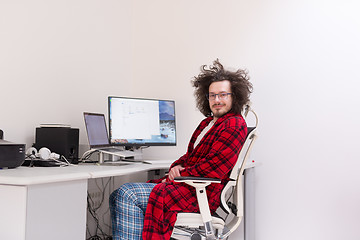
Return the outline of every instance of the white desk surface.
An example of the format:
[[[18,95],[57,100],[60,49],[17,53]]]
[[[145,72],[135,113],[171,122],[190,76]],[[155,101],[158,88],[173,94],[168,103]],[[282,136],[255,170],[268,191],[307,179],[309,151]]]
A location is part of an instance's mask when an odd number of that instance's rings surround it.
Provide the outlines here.
[[[93,164],[85,165],[78,165],[62,167],[20,167],[12,169],[0,169],[0,184],[7,185],[29,185],[56,182],[70,181],[77,180],[95,178],[114,176],[118,176],[156,169],[165,169],[169,167],[174,160],[147,160],[153,164],[135,163],[131,163],[127,165],[119,166],[101,166]]]
[[[58,182],[78,180],[115,176],[118,176],[157,169],[165,169],[169,167],[174,160],[145,160],[152,164],[136,163],[120,166],[101,166],[93,164],[91,165],[79,165],[63,167],[20,167],[13,169],[0,169],[0,184],[5,185],[17,185],[24,186],[28,185],[49,183]],[[255,166],[256,164],[250,161],[245,168],[250,168]]]

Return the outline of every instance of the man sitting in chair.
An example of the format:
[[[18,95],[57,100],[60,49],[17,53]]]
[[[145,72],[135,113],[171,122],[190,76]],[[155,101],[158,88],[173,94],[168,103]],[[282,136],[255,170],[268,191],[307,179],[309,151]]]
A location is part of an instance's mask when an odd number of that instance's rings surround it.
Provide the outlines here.
[[[252,85],[249,81],[246,71],[242,70],[233,71],[225,70],[222,64],[217,59],[212,66],[202,66],[200,74],[192,81],[195,91],[198,109],[206,117],[195,130],[189,142],[187,152],[172,164],[169,170],[169,174],[160,179],[150,181],[146,183],[126,183],[112,193],[110,197],[110,206],[112,223],[113,239],[143,239],[147,240],[158,239],[170,239],[178,212],[199,212],[195,189],[183,183],[174,183],[174,178],[180,176],[189,176],[215,178],[221,179],[221,184],[212,184],[207,187],[207,194],[211,212],[214,213],[220,204],[220,197],[221,191],[229,179],[229,174],[237,160],[240,151],[247,135],[247,126],[241,114],[244,105],[249,101],[249,97],[252,90]]]

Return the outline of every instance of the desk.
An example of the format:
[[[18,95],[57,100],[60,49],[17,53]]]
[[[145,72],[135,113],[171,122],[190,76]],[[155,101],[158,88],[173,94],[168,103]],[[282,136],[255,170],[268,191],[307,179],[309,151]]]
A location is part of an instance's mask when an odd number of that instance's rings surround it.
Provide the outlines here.
[[[108,166],[86,165],[50,168],[39,168],[20,167],[13,169],[0,170],[0,239],[23,240],[39,240],[46,239],[61,240],[65,239],[70,240],[79,240],[86,239],[86,215],[88,179],[126,175],[132,173],[148,171],[156,169],[167,169],[173,160],[153,160],[151,164],[135,163],[123,166]],[[251,233],[253,236],[253,215],[248,215],[245,226],[245,233]],[[254,200],[250,189],[250,194],[246,194],[246,200],[249,204],[246,205],[246,209],[252,209]],[[255,165],[249,164],[246,169],[252,169]],[[253,181],[245,181],[250,183]]]

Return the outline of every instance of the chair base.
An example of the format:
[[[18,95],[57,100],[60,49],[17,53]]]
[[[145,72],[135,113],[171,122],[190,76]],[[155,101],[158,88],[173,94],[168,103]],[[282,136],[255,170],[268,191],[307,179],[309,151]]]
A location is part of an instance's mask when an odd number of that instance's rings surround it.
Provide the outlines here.
[[[204,224],[200,213],[178,213],[177,218],[172,236],[170,237],[173,239],[181,240],[186,239],[199,239],[204,240],[206,239],[205,234],[205,232],[199,232],[198,229],[200,228],[204,228]],[[212,225],[215,231],[219,233],[221,233],[225,225],[225,222],[221,218],[212,216]],[[201,238],[198,238],[198,236],[194,236],[197,234],[195,233],[199,233]]]

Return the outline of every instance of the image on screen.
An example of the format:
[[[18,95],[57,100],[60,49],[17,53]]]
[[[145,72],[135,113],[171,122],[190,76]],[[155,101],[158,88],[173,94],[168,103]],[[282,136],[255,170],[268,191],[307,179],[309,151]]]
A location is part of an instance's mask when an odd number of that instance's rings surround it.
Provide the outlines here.
[[[137,146],[151,146],[176,145],[176,134],[175,111],[175,102],[172,100],[144,99],[138,98],[116,97],[112,96],[108,98],[109,120],[109,126],[110,140],[111,144],[136,147]]]

